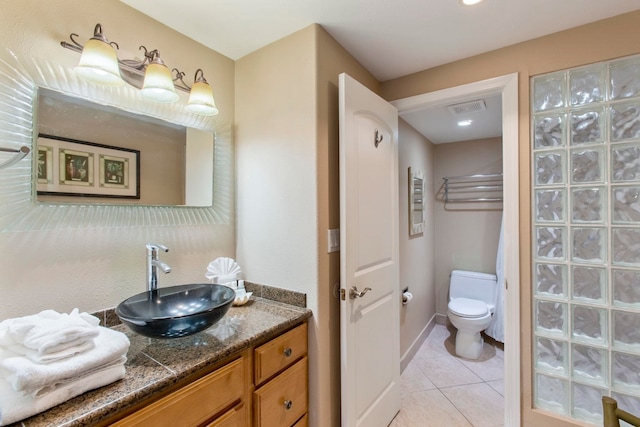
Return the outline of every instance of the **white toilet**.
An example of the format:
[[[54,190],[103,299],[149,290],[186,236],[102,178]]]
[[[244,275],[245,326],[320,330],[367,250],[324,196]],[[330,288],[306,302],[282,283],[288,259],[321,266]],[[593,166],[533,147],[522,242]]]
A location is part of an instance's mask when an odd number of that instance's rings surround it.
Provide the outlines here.
[[[448,312],[448,318],[457,330],[455,349],[457,355],[469,359],[478,359],[482,353],[483,343],[481,332],[489,326],[492,320],[492,315],[495,309],[497,286],[497,280],[495,275],[468,271],[455,270],[451,272],[450,282]]]

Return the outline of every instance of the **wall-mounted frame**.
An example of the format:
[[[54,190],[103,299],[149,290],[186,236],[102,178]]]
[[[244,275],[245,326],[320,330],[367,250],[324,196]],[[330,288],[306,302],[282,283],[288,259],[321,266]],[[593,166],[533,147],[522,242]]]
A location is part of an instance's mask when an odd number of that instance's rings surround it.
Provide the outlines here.
[[[105,145],[44,134],[39,134],[38,139],[38,173],[37,194],[44,195],[97,197],[140,199],[139,177],[140,173],[140,152],[136,150]]]
[[[409,235],[413,236],[424,232],[424,225],[425,221],[424,214],[424,171],[410,167],[408,168],[408,177],[409,187],[408,191],[409,209]]]

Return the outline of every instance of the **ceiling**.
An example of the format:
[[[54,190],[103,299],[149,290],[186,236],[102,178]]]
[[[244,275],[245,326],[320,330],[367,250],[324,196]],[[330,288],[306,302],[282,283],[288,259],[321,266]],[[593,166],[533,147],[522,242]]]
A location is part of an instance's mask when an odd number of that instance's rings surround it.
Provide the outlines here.
[[[569,28],[640,9],[640,0],[485,0],[474,6],[462,6],[458,0],[219,0],[212,1],[194,0],[181,0],[177,9],[175,0],[120,0],[134,8],[222,54],[236,60],[272,42],[314,23],[319,23],[354,57],[381,82]],[[438,115],[439,119],[431,118],[432,124],[424,125],[421,132],[434,142],[448,142],[452,140],[480,139],[487,130],[475,134],[480,118],[463,130],[457,129],[457,119],[445,109],[438,112],[423,110],[422,115],[428,122],[430,115]],[[412,117],[410,123],[419,130],[415,123],[423,123],[421,117]],[[465,139],[441,136],[459,134]],[[501,107],[490,101],[492,109]],[[500,122],[490,126],[500,129]]]

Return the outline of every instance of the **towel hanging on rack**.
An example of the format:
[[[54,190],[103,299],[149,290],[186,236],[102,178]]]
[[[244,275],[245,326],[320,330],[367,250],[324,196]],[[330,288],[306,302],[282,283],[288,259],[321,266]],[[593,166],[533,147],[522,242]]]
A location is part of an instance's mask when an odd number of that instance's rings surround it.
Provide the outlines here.
[[[0,164],[0,169],[10,166],[16,163],[20,160],[24,158],[28,153],[29,155],[30,150],[27,146],[23,146],[18,149],[0,147],[0,152],[16,153],[15,156],[1,163]]]

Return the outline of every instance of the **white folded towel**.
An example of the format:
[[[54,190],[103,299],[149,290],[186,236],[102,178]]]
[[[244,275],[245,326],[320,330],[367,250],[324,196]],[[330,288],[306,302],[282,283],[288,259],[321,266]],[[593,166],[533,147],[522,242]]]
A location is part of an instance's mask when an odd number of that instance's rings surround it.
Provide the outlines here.
[[[9,383],[0,378],[0,426],[5,426],[29,417],[53,407],[90,390],[101,387],[121,379],[125,376],[125,366],[121,364],[100,370],[78,378],[74,381],[62,384],[40,397],[36,397],[13,390]]]
[[[43,354],[18,344],[7,346],[6,349],[19,355],[22,355],[37,363],[51,363],[65,359],[95,348],[95,344],[93,339],[88,340],[78,340],[78,343],[68,348],[56,352]]]
[[[53,354],[73,347],[89,341],[97,336],[97,327],[100,321],[97,317],[84,313],[79,313],[78,309],[74,309],[71,313],[61,313],[51,310],[45,310],[35,315],[26,316],[7,320],[0,322],[0,346],[6,347],[17,344],[36,351],[41,354]]]
[[[0,355],[0,368],[5,371],[5,379],[15,391],[34,392],[53,383],[81,376],[102,366],[110,364],[126,355],[130,344],[129,340],[126,335],[118,331],[98,326],[98,336],[94,339],[95,347],[90,350],[62,360],[46,364],[36,363],[24,356],[5,350]]]

